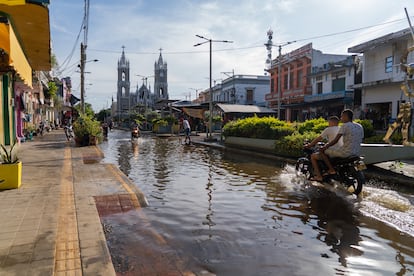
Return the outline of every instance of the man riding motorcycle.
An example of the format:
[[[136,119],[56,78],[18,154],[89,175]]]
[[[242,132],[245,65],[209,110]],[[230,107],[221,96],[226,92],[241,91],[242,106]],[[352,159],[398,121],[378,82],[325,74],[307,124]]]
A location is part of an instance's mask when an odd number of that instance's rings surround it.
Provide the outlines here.
[[[341,114],[341,120],[343,124],[340,128],[335,138],[320,148],[320,153],[322,157],[326,163],[328,167],[329,172],[336,172],[332,165],[327,155],[332,158],[333,157],[346,158],[352,156],[359,156],[361,149],[361,144],[364,137],[364,133],[363,128],[360,124],[353,122],[353,112],[349,109],[345,109]],[[343,145],[337,149],[329,151],[329,148],[337,144],[342,136]],[[323,180],[321,179],[314,179],[318,181]]]
[[[328,118],[328,127],[324,129],[322,133],[311,142],[305,145],[305,148],[309,149],[314,147],[317,143],[323,140],[330,142],[334,140],[339,130],[339,125],[338,127],[339,119],[337,116],[332,116]],[[322,181],[322,177],[318,163],[318,160],[323,160],[328,165],[326,160],[328,155],[322,154],[318,151],[311,154],[311,158],[312,166],[314,170],[314,177],[310,180]],[[341,139],[329,150],[333,150],[342,146],[342,139]],[[335,174],[335,170],[330,170],[332,171],[328,171],[329,174]]]

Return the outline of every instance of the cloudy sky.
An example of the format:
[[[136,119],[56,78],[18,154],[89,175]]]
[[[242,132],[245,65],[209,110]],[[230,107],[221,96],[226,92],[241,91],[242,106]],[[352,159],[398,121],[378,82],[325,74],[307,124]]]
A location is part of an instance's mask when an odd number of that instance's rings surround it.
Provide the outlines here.
[[[87,60],[99,59],[99,62],[86,62],[86,86],[85,99],[97,111],[110,106],[112,96],[116,99],[117,83],[117,63],[124,45],[127,59],[130,61],[131,91],[135,91],[137,86],[142,84],[142,76],[152,76],[154,71],[154,62],[158,59],[160,47],[164,58],[168,65],[168,82],[170,99],[195,99],[195,89],[206,89],[209,85],[209,43],[197,47],[193,45],[204,41],[195,34],[216,40],[230,40],[234,43],[213,43],[213,79],[219,82],[227,76],[220,72],[228,72],[234,70],[235,74],[247,74],[264,75],[266,52],[264,44],[267,40],[266,34],[270,27],[273,31],[273,43],[277,45],[294,42],[282,48],[282,53],[286,53],[311,42],[314,48],[330,54],[346,54],[348,48],[371,39],[406,28],[408,24],[404,10],[406,7],[414,25],[414,0],[408,0],[266,0],[260,1],[240,0],[203,1],[199,0],[90,0],[89,20],[87,36]],[[74,94],[80,96],[80,75],[77,71],[80,58],[80,43],[85,40],[84,32],[81,28],[84,15],[85,0],[52,0],[49,7],[52,45],[52,50],[58,59],[62,77],[71,76]],[[273,47],[273,59],[277,54],[278,48]],[[149,77],[148,82],[153,88],[153,78]]]

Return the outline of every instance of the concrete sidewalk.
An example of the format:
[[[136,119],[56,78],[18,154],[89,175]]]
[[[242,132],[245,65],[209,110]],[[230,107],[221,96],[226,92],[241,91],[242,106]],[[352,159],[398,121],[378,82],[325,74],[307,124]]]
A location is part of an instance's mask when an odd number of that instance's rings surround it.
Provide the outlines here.
[[[96,205],[96,197],[112,195],[127,195],[133,203],[131,208],[139,208],[146,203],[144,196],[114,165],[99,163],[103,156],[97,147],[75,147],[73,141],[68,142],[62,130],[55,130],[33,140],[20,144],[19,155],[23,164],[22,185],[19,189],[9,190],[0,190],[0,275],[115,275]]]

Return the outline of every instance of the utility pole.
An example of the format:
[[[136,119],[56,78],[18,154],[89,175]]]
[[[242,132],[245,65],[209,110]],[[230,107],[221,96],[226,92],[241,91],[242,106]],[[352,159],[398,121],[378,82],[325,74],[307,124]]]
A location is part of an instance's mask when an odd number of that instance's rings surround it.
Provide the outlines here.
[[[282,85],[281,87],[282,75],[282,53],[281,55],[282,47],[293,43],[297,41],[290,41],[292,42],[287,42],[283,44],[275,45],[272,46],[277,46],[279,51],[278,56],[278,97],[277,112],[279,121],[281,118],[281,93]]]
[[[209,91],[210,95],[209,108],[209,135],[207,136],[207,140],[212,140],[212,125],[213,105],[212,84],[212,43],[215,42],[229,43],[233,43],[233,41],[223,40],[215,40],[206,38],[200,35],[195,35],[198,37],[206,41],[199,43],[198,43],[193,46],[196,47],[202,45],[206,43],[209,43],[209,71]]]
[[[80,79],[81,83],[80,84],[81,94],[81,98],[80,105],[82,114],[83,113],[85,113],[85,104],[84,100],[85,92],[85,80],[84,76],[85,72],[84,73],[85,67],[86,55],[85,51],[86,45],[85,46],[82,42],[80,46],[81,47],[80,51],[81,55],[80,60]]]

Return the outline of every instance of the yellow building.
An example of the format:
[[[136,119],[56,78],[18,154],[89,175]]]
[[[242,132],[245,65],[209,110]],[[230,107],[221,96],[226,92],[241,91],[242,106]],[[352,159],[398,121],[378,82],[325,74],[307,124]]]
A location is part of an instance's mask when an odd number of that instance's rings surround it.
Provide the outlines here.
[[[48,0],[0,0],[0,144],[9,145],[17,136],[17,132],[22,123],[20,100],[23,94],[33,89],[33,82],[32,77],[34,71],[50,71],[51,67],[50,32]]]

